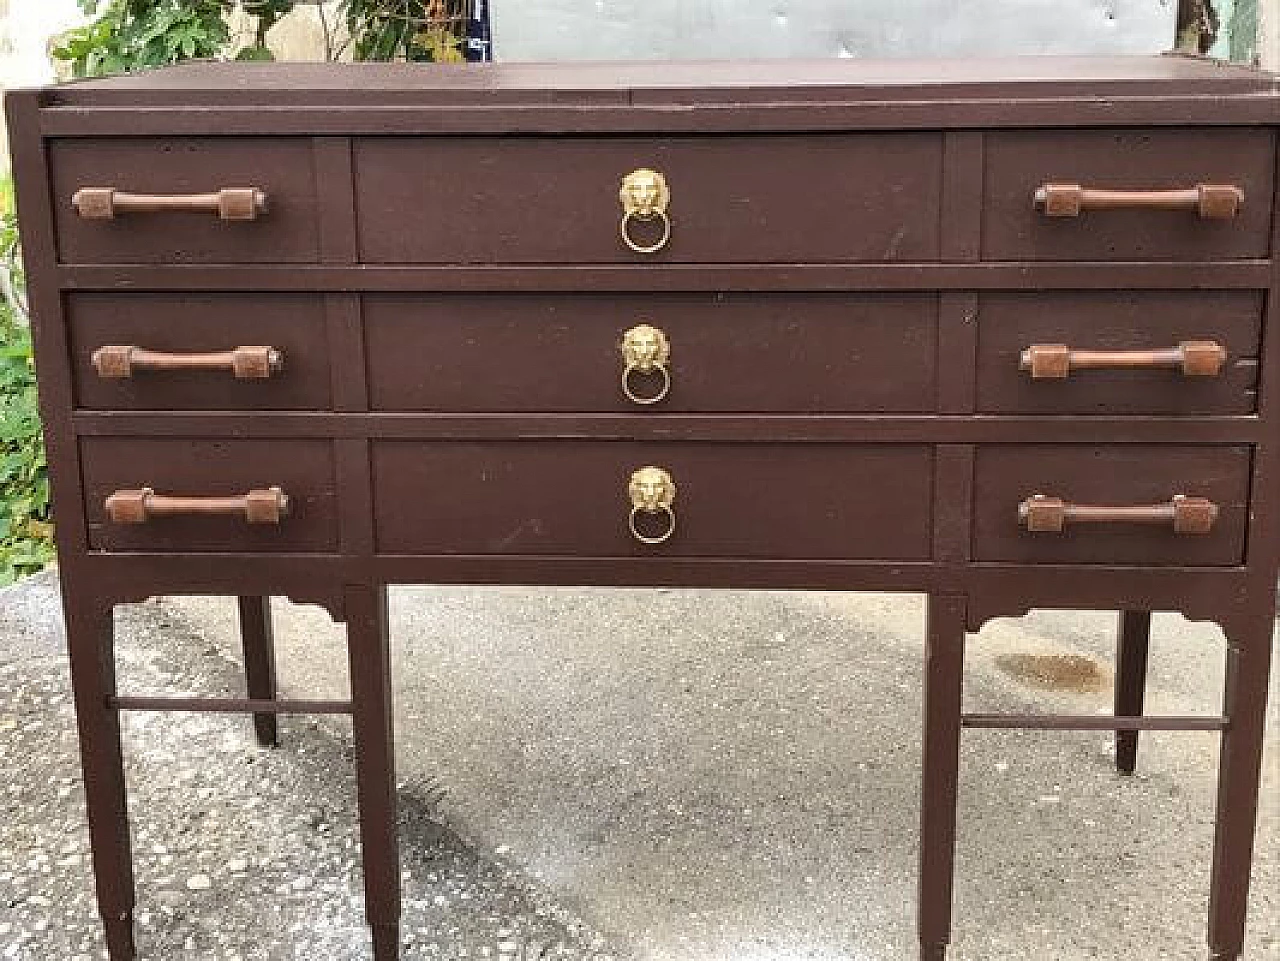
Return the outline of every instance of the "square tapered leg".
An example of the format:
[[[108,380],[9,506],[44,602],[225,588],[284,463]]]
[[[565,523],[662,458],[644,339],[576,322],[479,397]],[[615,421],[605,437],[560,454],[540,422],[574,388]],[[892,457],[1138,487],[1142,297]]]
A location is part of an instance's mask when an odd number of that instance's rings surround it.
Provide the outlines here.
[[[1151,613],[1147,611],[1125,611],[1120,614],[1117,642],[1114,699],[1114,714],[1118,717],[1141,717],[1143,713],[1148,664]],[[1133,774],[1136,766],[1139,731],[1116,731],[1116,767],[1122,774]]]
[[[1208,939],[1212,961],[1236,961],[1243,953],[1253,848],[1256,825],[1274,619],[1269,613],[1235,618],[1223,625],[1228,641],[1224,713],[1229,723],[1221,736],[1218,790],[1211,877]]]
[[[968,608],[962,596],[929,596],[925,682],[919,879],[918,928],[921,961],[943,961],[950,938],[958,784],[964,650]]]
[[[239,621],[243,649],[248,697],[253,699],[274,700],[277,694],[276,668],[270,598],[262,596],[243,596],[238,598]],[[253,719],[256,737],[260,744],[267,747],[278,747],[278,724],[276,714],[255,712]]]
[[[361,585],[345,588],[344,603],[347,624],[365,889],[366,917],[372,933],[375,961],[393,961],[398,957],[400,908],[400,871],[398,854],[390,660],[386,587]]]
[[[64,610],[76,712],[97,899],[111,961],[133,961],[135,954],[133,927],[135,895],[119,713],[108,701],[115,693],[113,606],[79,596],[64,582]]]

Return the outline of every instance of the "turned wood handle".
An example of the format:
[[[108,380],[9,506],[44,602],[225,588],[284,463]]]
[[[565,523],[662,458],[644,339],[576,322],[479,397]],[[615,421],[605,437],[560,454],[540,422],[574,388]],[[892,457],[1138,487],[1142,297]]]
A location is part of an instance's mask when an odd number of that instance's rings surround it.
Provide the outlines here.
[[[288,496],[277,486],[265,489],[256,489],[239,496],[179,496],[158,494],[151,488],[119,490],[109,495],[105,501],[106,516],[114,524],[143,524],[156,518],[182,516],[219,516],[238,517],[250,524],[279,524],[289,513],[290,504]]]
[[[272,346],[242,346],[226,351],[184,354],[153,351],[130,345],[105,345],[95,350],[91,356],[91,361],[99,377],[106,379],[126,379],[141,371],[167,372],[200,371],[231,372],[236,379],[266,379],[282,370],[284,362],[283,352]]]
[[[119,214],[138,213],[190,212],[215,214],[224,221],[253,221],[266,212],[266,194],[262,189],[254,187],[228,187],[209,193],[164,195],[132,193],[119,190],[113,187],[82,187],[73,195],[72,202],[81,218],[93,220],[112,220]]]
[[[1219,514],[1218,506],[1206,498],[1176,495],[1167,503],[1152,505],[1120,506],[1082,505],[1068,503],[1059,498],[1037,494],[1024,500],[1018,508],[1019,523],[1030,533],[1062,533],[1068,524],[1130,524],[1171,526],[1176,534],[1206,534],[1210,532]]]
[[[1220,375],[1227,360],[1227,350],[1214,341],[1185,341],[1174,347],[1131,351],[1077,350],[1061,344],[1033,344],[1020,354],[1019,370],[1030,373],[1033,379],[1065,379],[1072,371],[1090,369],[1175,369],[1188,377],[1212,377]]]
[[[1190,211],[1205,219],[1231,219],[1237,216],[1244,201],[1244,192],[1240,187],[1232,185],[1200,184],[1190,188],[1166,190],[1122,190],[1091,188],[1075,184],[1044,184],[1035,191],[1035,207],[1048,217],[1077,217],[1084,211],[1132,209]]]

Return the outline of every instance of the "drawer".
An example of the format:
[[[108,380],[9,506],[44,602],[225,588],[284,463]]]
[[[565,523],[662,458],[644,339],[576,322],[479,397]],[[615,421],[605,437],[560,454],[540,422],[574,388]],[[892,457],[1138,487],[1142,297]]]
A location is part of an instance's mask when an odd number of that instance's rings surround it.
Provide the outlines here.
[[[331,376],[323,298],[304,295],[74,293],[67,298],[76,404],[84,409],[148,409],[152,410],[327,409],[331,402]]]
[[[1156,414],[1173,415],[1246,414],[1256,411],[1262,296],[1258,291],[1184,291],[1132,291],[989,293],[981,296],[978,325],[978,410],[988,413],[1059,414]]]
[[[620,295],[368,296],[364,305],[372,406],[377,410],[440,411],[675,411],[796,413],[809,412],[923,412],[935,409],[937,298],[933,295]],[[666,364],[651,364],[646,350],[665,341]],[[625,341],[633,351],[630,366],[620,347]]]
[[[973,547],[974,560],[1031,563],[1203,566],[1237,565],[1243,562],[1251,456],[1246,446],[1056,445],[985,445],[978,449],[975,463]],[[1055,504],[1041,502],[1042,523],[1022,515],[1021,506],[1036,494],[1060,500],[1067,509],[1065,520]],[[1206,533],[1202,532],[1206,511],[1217,513]],[[1097,507],[1122,508],[1099,515]],[[1173,507],[1177,495],[1187,499]]]
[[[657,139],[505,137],[367,138],[355,146],[357,209],[362,260],[373,263],[497,263],[910,261],[934,259],[938,252],[941,141],[938,133],[912,133],[690,137]],[[620,187],[625,176],[638,169],[654,169],[666,179],[671,236],[663,251],[651,254],[634,253],[622,242]],[[655,220],[632,225],[637,244],[656,244],[661,238],[661,225]]]
[[[391,554],[553,555],[923,560],[930,555],[932,449],[924,445],[868,445],[689,443],[559,440],[499,442],[376,442],[372,451],[377,549]],[[666,469],[675,484],[673,536],[663,544],[640,544],[629,528],[629,485],[634,471],[649,465]],[[662,537],[671,517],[647,508],[636,515],[637,532],[646,537]]]
[[[80,442],[90,546],[93,550],[187,552],[193,551],[270,552],[330,551],[338,547],[332,443],[318,440],[88,438]],[[278,488],[287,500],[279,517],[272,502],[272,488]],[[144,506],[134,492],[148,488],[155,492]],[[106,499],[119,495],[109,512]]]
[[[983,256],[992,260],[1207,260],[1267,257],[1268,253],[1275,168],[1272,131],[1265,129],[1205,128],[1163,128],[1130,130],[1067,130],[988,133],[986,139],[985,205],[983,219]],[[1188,209],[1087,209],[1074,216],[1050,216],[1036,208],[1036,190],[1049,184],[1074,185],[1092,189],[1130,191],[1186,191],[1202,184],[1241,188],[1244,200],[1235,216],[1224,219],[1206,218]]]
[[[69,263],[290,263],[318,261],[317,191],[309,138],[87,138],[52,142],[49,158],[60,260]],[[244,191],[261,190],[264,206],[259,210],[241,193],[226,199],[227,220],[215,209],[130,209],[140,204],[145,207],[211,206],[209,195],[225,190]],[[72,201],[84,189],[114,188],[117,192],[109,203],[103,195],[82,204],[83,214]]]

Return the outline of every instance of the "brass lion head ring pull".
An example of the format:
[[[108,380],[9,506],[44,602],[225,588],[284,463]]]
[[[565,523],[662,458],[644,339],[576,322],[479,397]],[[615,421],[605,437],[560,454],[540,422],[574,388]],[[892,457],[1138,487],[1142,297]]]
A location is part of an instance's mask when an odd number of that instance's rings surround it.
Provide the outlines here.
[[[671,354],[670,342],[662,330],[647,324],[641,324],[626,330],[621,344],[624,366],[621,383],[623,394],[636,405],[652,405],[660,402],[668,396],[672,382],[668,366]],[[658,390],[652,393],[638,393],[633,383],[638,374],[652,381],[656,374]]]
[[[663,250],[671,240],[672,226],[667,210],[670,204],[671,195],[665,177],[657,171],[645,167],[629,173],[623,180],[620,188],[619,197],[624,212],[620,229],[622,239],[628,248],[639,254],[652,254]],[[632,236],[636,223],[658,221],[660,228],[658,239],[650,243],[642,243]]]
[[[676,531],[676,517],[673,507],[676,491],[676,485],[670,473],[663,468],[652,466],[637,469],[631,476],[628,491],[632,506],[629,519],[629,528],[636,540],[647,545],[659,545],[669,541]],[[656,534],[647,534],[640,529],[639,522],[642,515],[662,515],[665,520],[663,532]]]

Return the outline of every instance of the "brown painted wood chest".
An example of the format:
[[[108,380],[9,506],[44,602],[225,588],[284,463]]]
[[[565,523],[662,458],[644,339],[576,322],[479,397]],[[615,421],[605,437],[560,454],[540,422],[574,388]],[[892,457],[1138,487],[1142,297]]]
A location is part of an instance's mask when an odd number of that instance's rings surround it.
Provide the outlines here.
[[[1140,729],[1221,731],[1222,752],[1208,941],[1214,961],[1241,957],[1257,799],[1280,539],[1277,156],[1280,92],[1273,77],[1243,68],[1170,57],[973,62],[625,64],[462,67],[206,64],[12,94],[8,100],[99,895],[113,961],[133,958],[133,887],[117,716],[125,709],[245,711],[270,743],[280,712],[352,712],[355,722],[369,920],[378,961],[397,956],[399,905],[385,587],[398,582],[868,589],[927,592],[919,956],[942,960],[949,940],[958,748],[963,726],[1116,730],[1120,770],[1132,772]],[[965,631],[1036,606],[1121,610],[1115,717],[991,716],[960,711]],[[115,689],[112,605],[182,591],[240,597],[249,697],[219,702],[136,697]],[[1219,622],[1228,640],[1228,685],[1219,717],[1144,717],[1142,699],[1151,609]],[[351,702],[286,701],[276,696],[268,595],[319,603],[349,626]]]

